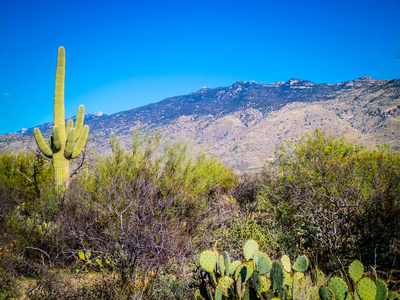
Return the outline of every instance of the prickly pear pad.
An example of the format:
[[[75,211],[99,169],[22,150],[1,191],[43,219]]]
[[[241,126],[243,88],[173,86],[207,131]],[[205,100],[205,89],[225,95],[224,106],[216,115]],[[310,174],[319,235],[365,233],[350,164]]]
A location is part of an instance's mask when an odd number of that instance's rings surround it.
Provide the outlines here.
[[[358,260],[354,260],[349,267],[349,275],[352,280],[356,283],[360,280],[364,272],[364,265]]]
[[[356,291],[358,295],[361,300],[375,300],[377,291],[377,288],[375,284],[371,279],[367,278],[362,278],[359,282],[357,286]]]
[[[346,283],[343,279],[340,278],[335,276],[335,277],[330,278],[330,279],[328,282],[328,288],[332,290],[334,294],[336,300],[345,300],[346,296],[349,292],[348,287]]]
[[[257,253],[258,259],[258,263],[257,263],[259,271],[260,274],[263,275],[267,274],[270,272],[272,265],[272,263],[268,255],[265,253],[261,251],[256,251]]]
[[[253,258],[254,251],[259,250],[259,246],[257,242],[255,240],[249,239],[245,244],[243,248],[243,253],[246,260],[247,261]]]
[[[307,257],[305,255],[301,255],[303,256],[298,257],[292,267],[293,270],[299,272],[305,272],[307,270],[309,262]]]
[[[334,299],[334,295],[333,291],[328,288],[324,286],[322,286],[319,290],[319,295],[321,299],[322,300],[332,300]]]
[[[377,288],[377,292],[376,299],[374,300],[385,300],[388,296],[388,289],[386,283],[379,279],[375,281],[375,283]]]
[[[200,265],[205,271],[209,273],[213,273],[216,267],[217,259],[216,255],[215,254],[212,250],[206,250],[202,252],[200,258]]]
[[[289,273],[291,272],[291,264],[290,259],[288,255],[283,255],[281,258],[281,262],[284,270]]]

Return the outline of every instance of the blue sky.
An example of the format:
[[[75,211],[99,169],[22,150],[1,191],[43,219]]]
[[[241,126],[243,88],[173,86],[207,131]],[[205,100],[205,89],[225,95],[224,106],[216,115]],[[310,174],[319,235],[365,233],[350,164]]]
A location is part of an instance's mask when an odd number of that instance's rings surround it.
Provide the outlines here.
[[[66,117],[75,115],[79,105],[84,104],[88,113],[100,111],[109,114],[156,102],[171,96],[186,94],[207,87],[229,86],[236,81],[254,80],[260,83],[284,81],[294,77],[321,83],[336,83],[355,79],[362,76],[369,76],[379,79],[400,78],[400,59],[396,59],[396,51],[400,52],[400,0],[356,1],[293,1],[289,0],[205,1],[118,1],[66,1],[56,0],[48,1],[2,0],[0,4],[0,134],[17,131],[53,120],[53,99],[57,49],[62,45],[66,50],[66,71],[65,94]]]

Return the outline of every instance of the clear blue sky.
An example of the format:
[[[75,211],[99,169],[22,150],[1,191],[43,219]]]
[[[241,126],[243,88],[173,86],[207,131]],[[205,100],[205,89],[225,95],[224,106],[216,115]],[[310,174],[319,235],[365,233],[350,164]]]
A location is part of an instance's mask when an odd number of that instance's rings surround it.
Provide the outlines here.
[[[172,96],[190,93],[204,87],[230,86],[235,81],[255,80],[260,83],[284,81],[294,77],[321,83],[336,83],[355,79],[362,76],[369,76],[379,79],[400,78],[400,59],[396,59],[396,52],[400,50],[400,0],[327,1],[269,0],[227,1],[190,0],[172,1],[120,1],[2,0],[0,4],[0,135],[52,121],[54,85],[57,49],[62,45],[66,50],[66,72],[65,95],[66,117],[75,115],[79,105],[84,104],[88,113],[100,111],[109,114],[134,108]]]

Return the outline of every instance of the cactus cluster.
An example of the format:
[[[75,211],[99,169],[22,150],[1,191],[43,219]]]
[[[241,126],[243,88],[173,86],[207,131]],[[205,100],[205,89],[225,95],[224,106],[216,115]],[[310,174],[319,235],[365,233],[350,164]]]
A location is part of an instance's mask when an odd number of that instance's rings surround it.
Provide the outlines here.
[[[308,269],[308,258],[305,256],[301,256],[292,264],[290,259],[287,255],[283,255],[280,260],[272,261],[268,255],[264,252],[259,250],[259,246],[257,242],[253,240],[248,240],[243,247],[243,254],[246,260],[244,263],[237,260],[231,262],[230,256],[227,252],[219,253],[216,249],[202,251],[200,258],[200,265],[204,273],[200,287],[195,293],[195,299],[206,299],[210,300],[233,299],[243,300],[252,299],[295,299],[297,293],[302,284],[304,276],[304,272]]]
[[[376,278],[372,279],[368,277],[363,277],[364,271],[364,266],[359,260],[353,261],[349,267],[349,274],[350,288],[343,277],[334,276],[329,279],[326,286],[321,286],[319,290],[319,295],[322,300],[330,300],[334,299],[339,300],[384,300],[388,299],[393,300],[400,300],[398,294],[394,292],[388,292],[388,288],[384,281]]]
[[[69,184],[69,160],[77,157],[82,151],[86,143],[89,131],[88,125],[83,126],[85,111],[84,105],[80,105],[77,116],[75,126],[73,120],[69,120],[65,127],[64,90],[65,66],[65,51],[64,47],[59,47],[58,52],[55,86],[54,107],[54,123],[52,131],[52,135],[49,139],[48,143],[45,142],[39,129],[37,128],[34,129],[34,137],[39,148],[44,155],[53,160],[54,176],[55,184],[59,190],[65,190]]]

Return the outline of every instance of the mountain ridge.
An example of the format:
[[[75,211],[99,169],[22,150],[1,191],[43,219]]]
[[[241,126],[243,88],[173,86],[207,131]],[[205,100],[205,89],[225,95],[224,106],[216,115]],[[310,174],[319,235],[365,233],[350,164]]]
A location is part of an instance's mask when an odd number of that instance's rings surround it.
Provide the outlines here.
[[[231,86],[212,88],[204,87],[190,94],[170,97],[159,102],[85,121],[91,128],[91,137],[97,150],[101,152],[108,152],[108,136],[113,133],[117,134],[125,144],[129,145],[130,137],[135,125],[151,129],[162,128],[166,140],[184,140],[195,150],[206,147],[213,154],[229,165],[242,169],[259,167],[272,157],[274,150],[283,140],[296,141],[303,134],[318,128],[325,129],[367,145],[378,143],[386,143],[396,149],[400,147],[400,79],[389,79],[379,80],[364,76],[354,80],[334,84],[313,82],[296,78],[292,78],[287,81],[268,84],[260,84],[253,81],[234,82]],[[33,146],[34,142],[31,134],[17,136],[23,139],[19,141],[15,134],[0,135],[0,151],[5,152],[8,148],[20,150],[27,146]],[[50,128],[43,134],[50,135]]]

